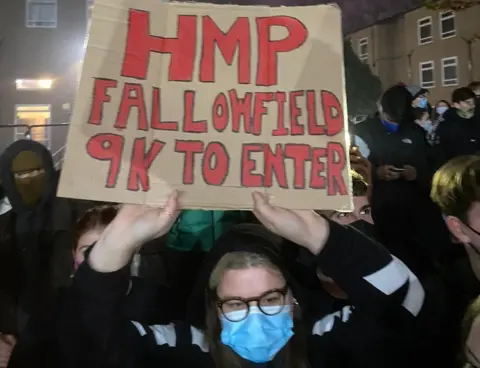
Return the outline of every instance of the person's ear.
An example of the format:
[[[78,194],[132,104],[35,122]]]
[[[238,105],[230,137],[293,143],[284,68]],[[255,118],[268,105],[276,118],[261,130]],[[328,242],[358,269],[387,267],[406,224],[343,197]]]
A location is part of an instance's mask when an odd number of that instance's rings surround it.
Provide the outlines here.
[[[451,234],[459,241],[464,244],[469,244],[471,241],[470,237],[464,232],[464,228],[465,226],[462,221],[460,221],[457,217],[451,216],[447,216],[445,220],[447,226]]]
[[[455,103],[452,104],[453,107],[457,109],[460,109],[461,108],[460,104],[455,102]]]

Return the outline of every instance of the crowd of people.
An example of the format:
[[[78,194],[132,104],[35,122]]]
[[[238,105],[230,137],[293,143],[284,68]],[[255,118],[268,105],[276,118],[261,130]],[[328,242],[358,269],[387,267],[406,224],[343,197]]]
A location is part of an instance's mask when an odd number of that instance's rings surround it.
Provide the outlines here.
[[[5,150],[0,159],[1,200],[0,216],[0,368],[140,367],[295,368],[333,368],[480,367],[480,255],[480,86],[479,82],[453,92],[451,103],[443,100],[430,107],[427,90],[414,86],[393,86],[382,94],[376,115],[349,128],[352,138],[350,154],[354,211],[289,210],[270,205],[268,194],[252,192],[253,211],[221,211],[179,210],[177,192],[172,192],[164,208],[130,205],[118,205],[59,198],[55,195],[60,172],[55,170],[50,153],[41,143],[20,139]]]

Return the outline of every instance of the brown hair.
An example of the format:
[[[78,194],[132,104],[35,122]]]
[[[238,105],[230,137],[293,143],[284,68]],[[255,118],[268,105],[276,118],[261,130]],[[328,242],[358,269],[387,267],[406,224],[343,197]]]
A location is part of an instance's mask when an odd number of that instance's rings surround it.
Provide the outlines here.
[[[352,179],[352,190],[353,196],[367,196],[368,194],[368,185],[364,177],[360,174],[353,170],[350,171],[350,172]]]
[[[227,346],[223,345],[220,340],[221,328],[221,322],[218,316],[217,297],[216,291],[220,283],[224,273],[228,270],[237,269],[245,269],[255,267],[267,268],[283,277],[279,269],[265,255],[240,251],[225,254],[217,264],[211,274],[208,287],[206,291],[206,324],[205,335],[210,349],[210,353],[217,367],[228,368],[241,368],[241,363],[239,357]],[[301,323],[299,320],[299,310],[294,310],[294,335],[289,341],[284,349],[279,353],[283,363],[282,367],[291,368],[305,368],[309,367],[306,356],[306,348],[305,333],[301,327]]]
[[[475,81],[471,82],[468,86],[468,88],[472,90],[473,91],[479,90],[480,88],[480,81]]]
[[[352,181],[352,193],[354,197],[362,197],[367,196],[370,203],[370,188],[363,176],[354,170],[350,170],[350,173]],[[315,212],[328,218],[330,218],[338,212],[333,210],[315,210]]]
[[[468,362],[467,356],[466,356],[465,352],[467,341],[471,331],[473,325],[475,321],[480,315],[480,296],[469,306],[465,315],[462,324],[461,345],[461,349],[460,355],[462,364],[465,364],[464,368],[468,368],[472,366]]]
[[[90,209],[77,221],[75,228],[74,250],[76,249],[79,240],[82,235],[91,230],[98,228],[103,228],[107,226],[116,216],[118,211],[118,206],[114,205],[103,205],[101,206],[97,206]]]
[[[475,202],[480,201],[480,156],[474,155],[456,157],[445,164],[435,173],[430,194],[431,198],[440,208],[444,215],[458,217],[462,222],[467,222],[468,212],[471,206]]]

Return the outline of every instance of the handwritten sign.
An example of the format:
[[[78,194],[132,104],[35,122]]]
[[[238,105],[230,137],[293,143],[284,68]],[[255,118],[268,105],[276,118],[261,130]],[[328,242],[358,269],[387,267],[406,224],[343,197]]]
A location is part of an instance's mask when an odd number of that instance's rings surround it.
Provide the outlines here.
[[[343,74],[343,47],[340,10],[332,5],[293,7],[226,6],[185,3],[162,3],[157,0],[96,0],[81,81],[68,138],[66,155],[59,188],[59,196],[116,202],[162,204],[172,189],[180,189],[182,208],[250,209],[252,205],[251,191],[260,190],[270,193],[273,203],[289,208],[346,209],[351,207],[350,188]]]

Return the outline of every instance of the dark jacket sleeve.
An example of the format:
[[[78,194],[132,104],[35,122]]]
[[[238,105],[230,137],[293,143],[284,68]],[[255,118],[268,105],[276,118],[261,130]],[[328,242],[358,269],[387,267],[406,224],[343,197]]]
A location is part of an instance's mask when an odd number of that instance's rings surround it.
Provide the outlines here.
[[[135,366],[131,360],[134,360],[133,347],[141,345],[141,336],[131,322],[125,319],[122,307],[126,297],[130,279],[128,266],[115,272],[109,273],[96,272],[89,265],[87,260],[78,269],[64,305],[57,332],[65,362],[71,367],[118,367]]]
[[[452,150],[452,145],[451,141],[455,132],[451,130],[451,125],[448,121],[444,121],[439,124],[435,133],[435,144],[433,147],[434,169],[436,171],[444,164],[456,155],[454,153]]]
[[[428,196],[430,191],[432,178],[434,173],[432,161],[433,150],[431,146],[428,142],[424,132],[422,128],[418,127],[421,131],[421,135],[423,139],[423,145],[419,146],[419,151],[417,156],[418,160],[417,175],[416,181],[419,189],[423,192]]]
[[[416,317],[420,312],[424,304],[425,292],[418,278],[398,259],[388,253],[385,248],[352,227],[340,225],[330,221],[330,232],[328,240],[324,248],[317,257],[317,262],[323,273],[335,280],[340,287],[347,293],[351,302],[357,309],[366,308],[372,313],[387,315],[401,313]]]

